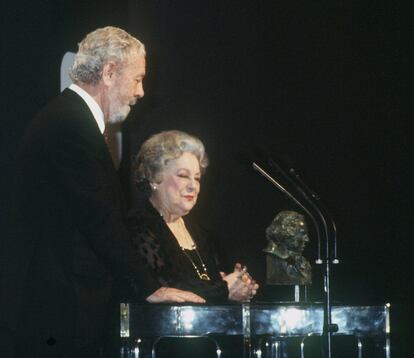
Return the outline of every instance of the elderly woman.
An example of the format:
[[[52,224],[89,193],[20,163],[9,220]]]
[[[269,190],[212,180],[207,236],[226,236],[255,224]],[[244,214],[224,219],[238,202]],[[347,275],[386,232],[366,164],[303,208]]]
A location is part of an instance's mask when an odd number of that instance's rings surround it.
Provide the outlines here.
[[[229,300],[242,302],[250,300],[255,294],[258,286],[238,262],[233,272],[227,275],[218,269],[217,257],[205,233],[201,229],[183,219],[197,203],[201,178],[208,164],[204,146],[199,139],[181,131],[165,131],[150,137],[142,146],[136,158],[135,177],[139,189],[147,195],[148,199],[144,206],[131,215],[129,223],[133,239],[139,253],[152,273],[164,287],[170,287],[190,291],[205,299],[209,303],[217,303]]]

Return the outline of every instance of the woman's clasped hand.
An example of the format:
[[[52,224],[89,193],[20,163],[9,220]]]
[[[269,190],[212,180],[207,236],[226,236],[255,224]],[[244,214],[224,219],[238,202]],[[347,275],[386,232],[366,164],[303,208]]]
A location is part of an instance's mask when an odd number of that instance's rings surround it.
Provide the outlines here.
[[[246,265],[242,267],[241,263],[236,263],[233,272],[229,274],[223,272],[219,272],[223,280],[227,282],[227,286],[229,291],[229,300],[233,301],[242,302],[249,302],[256,294],[259,286],[253,278],[250,275],[247,271]]]

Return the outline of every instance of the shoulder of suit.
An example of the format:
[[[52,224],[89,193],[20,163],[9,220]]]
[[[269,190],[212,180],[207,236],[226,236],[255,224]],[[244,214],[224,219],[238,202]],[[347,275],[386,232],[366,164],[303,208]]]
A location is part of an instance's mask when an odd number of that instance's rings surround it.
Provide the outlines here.
[[[48,132],[62,133],[63,132],[82,131],[100,135],[99,129],[93,116],[87,105],[81,97],[73,91],[69,89],[65,89],[64,91],[47,103],[45,107],[40,111],[32,122],[32,126]]]

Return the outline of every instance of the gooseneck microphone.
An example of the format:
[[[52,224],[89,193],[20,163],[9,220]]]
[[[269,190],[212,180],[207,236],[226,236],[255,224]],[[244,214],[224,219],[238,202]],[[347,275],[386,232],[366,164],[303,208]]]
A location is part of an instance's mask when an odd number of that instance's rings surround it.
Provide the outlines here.
[[[314,191],[302,180],[300,176],[294,168],[290,168],[289,172],[295,180],[299,183],[300,187],[304,189],[304,191],[308,193],[308,195],[305,193],[301,194],[305,197],[318,213],[323,223],[326,234],[326,239],[328,240],[329,236],[325,218],[319,208],[320,207],[322,208],[325,214],[328,218],[331,224],[332,230],[333,236],[332,234],[333,247],[332,264],[338,264],[339,260],[337,254],[337,233],[335,221],[326,209],[322,204],[320,200],[320,196]],[[319,205],[315,205],[312,200],[309,199],[309,196],[319,203]]]
[[[269,164],[277,170],[286,179],[317,213],[320,218],[325,234],[325,262],[324,285],[325,296],[324,309],[324,316],[323,335],[326,336],[326,344],[327,358],[331,358],[331,342],[332,334],[338,330],[338,325],[333,323],[332,322],[331,311],[330,288],[330,271],[331,257],[329,247],[330,237],[327,223],[324,216],[319,208],[312,199],[319,200],[319,196],[314,192],[302,181],[293,168],[290,170],[290,174],[294,176],[294,179],[285,173],[282,168],[270,159]],[[264,170],[253,161],[253,168],[256,170],[290,198],[295,203],[306,212],[313,222],[317,231],[318,241],[318,256],[316,262],[318,264],[322,264],[323,262],[321,258],[321,243],[320,232],[318,224],[314,217],[309,210],[286,189]],[[331,219],[334,236],[334,258],[331,263],[337,263],[339,262],[336,255],[336,227],[334,221]]]
[[[262,168],[258,164],[254,162],[252,163],[253,169],[257,171],[275,186],[282,192],[286,195],[298,206],[310,217],[313,223],[316,230],[318,241],[317,258],[315,262],[318,264],[322,264],[321,253],[321,236],[319,227],[315,218],[311,212],[300,202],[296,199],[294,195],[293,195]]]

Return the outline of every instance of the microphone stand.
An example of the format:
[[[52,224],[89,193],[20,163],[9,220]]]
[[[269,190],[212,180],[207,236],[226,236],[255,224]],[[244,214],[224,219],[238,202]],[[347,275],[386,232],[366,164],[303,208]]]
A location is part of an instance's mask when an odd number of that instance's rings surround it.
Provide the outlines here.
[[[300,186],[291,179],[277,164],[270,160],[270,164],[276,168],[295,188],[308,203],[309,203],[319,216],[322,223],[325,235],[325,262],[324,285],[325,298],[324,303],[324,322],[323,333],[326,337],[326,343],[327,357],[331,358],[332,351],[331,346],[332,333],[338,330],[337,324],[333,324],[331,318],[330,284],[330,269],[331,261],[329,243],[330,243],[328,227],[324,216],[319,208]],[[316,264],[322,264],[323,262],[321,258],[321,243],[319,227],[313,215],[287,190],[259,166],[253,161],[253,169],[257,170],[262,175],[267,179],[286,195],[296,204],[306,212],[314,223],[317,232],[318,240],[318,254]],[[334,233],[334,258],[331,263],[338,263],[339,262],[336,255],[336,227],[334,222],[330,216],[330,219]],[[319,197],[305,185],[292,168],[291,173],[295,175],[296,180],[300,182],[315,199],[319,200]]]

